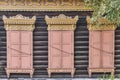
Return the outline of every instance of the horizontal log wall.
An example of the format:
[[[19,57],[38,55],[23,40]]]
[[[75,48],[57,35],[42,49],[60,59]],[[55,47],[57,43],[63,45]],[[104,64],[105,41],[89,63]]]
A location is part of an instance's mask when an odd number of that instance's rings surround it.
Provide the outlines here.
[[[31,16],[31,17],[36,14],[37,18],[35,25],[35,29],[33,33],[34,38],[33,42],[34,40],[34,54],[33,52],[34,64],[33,62],[35,70],[33,78],[47,78],[48,76],[47,72],[48,62],[48,36],[47,25],[45,21],[45,15],[52,16],[57,16],[62,13],[68,16],[73,16],[78,15],[79,17],[79,19],[77,23],[77,27],[75,31],[75,66],[76,70],[75,75],[76,78],[87,78],[88,76],[88,70],[87,72],[88,64],[88,54],[89,48],[88,50],[89,42],[88,44],[89,38],[89,32],[87,28],[86,16],[88,15],[91,16],[92,14],[92,12],[0,12],[0,78],[6,78],[5,68],[6,68],[6,33],[2,19],[2,15],[11,16],[15,16],[17,14],[21,14],[25,16]],[[119,27],[116,31],[115,36],[115,68],[116,66],[115,74],[117,77],[120,73],[120,29]],[[54,74],[53,73],[52,78],[66,78],[70,77],[70,74],[65,74],[66,73],[62,74]],[[11,78],[29,78],[29,75],[27,74],[13,74],[12,73]],[[103,74],[93,73],[92,77],[95,78],[97,78],[103,76]]]

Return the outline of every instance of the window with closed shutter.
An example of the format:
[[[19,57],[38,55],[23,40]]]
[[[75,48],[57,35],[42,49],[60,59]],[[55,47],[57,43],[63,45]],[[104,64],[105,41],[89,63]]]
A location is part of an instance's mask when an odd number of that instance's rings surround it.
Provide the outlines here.
[[[49,37],[48,41],[49,51],[48,53],[49,57],[48,62],[49,66],[48,64],[48,71],[49,77],[51,77],[51,73],[71,73],[72,78],[73,76],[75,71],[74,64],[74,31],[76,27],[76,23],[78,19],[77,15],[75,18],[65,16],[64,14],[60,14],[60,15],[56,17],[50,18],[47,16],[46,17],[46,21],[48,25],[48,33]]]
[[[33,36],[32,32],[34,29],[35,17],[27,19],[29,18],[27,16],[27,18],[21,15],[16,15],[16,16],[9,18],[8,18],[4,16],[3,19],[5,26],[6,31],[7,29],[7,66],[6,71],[8,78],[10,75],[10,73],[30,73],[30,77],[32,77],[34,71],[33,66]]]
[[[104,19],[100,19],[100,21],[98,22],[102,23],[98,26],[97,26],[91,22],[89,17],[87,17],[88,26],[89,32],[89,65],[88,69],[89,75],[91,78],[91,74],[94,72],[111,72],[112,76],[114,73],[114,44],[115,46],[114,41],[114,31],[116,28],[116,26],[114,24],[110,23],[109,23]],[[106,23],[105,23],[102,21],[106,21]]]
[[[50,40],[48,41],[50,42],[49,45],[50,54],[52,57],[52,61],[50,58],[50,67],[53,68],[59,68],[57,69],[61,68],[65,68],[64,69],[73,67],[74,69],[74,66],[71,66],[71,64],[74,65],[73,58],[74,60],[74,32],[72,31],[49,31],[50,36],[49,37]],[[66,38],[67,36],[67,40]]]

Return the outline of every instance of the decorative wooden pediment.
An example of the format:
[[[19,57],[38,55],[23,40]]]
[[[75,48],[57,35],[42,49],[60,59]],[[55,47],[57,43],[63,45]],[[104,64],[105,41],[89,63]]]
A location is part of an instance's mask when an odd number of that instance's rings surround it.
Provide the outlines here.
[[[48,44],[49,42],[48,47],[48,73],[49,77],[51,77],[51,73],[71,73],[71,77],[73,77],[75,72],[74,61],[74,31],[76,27],[77,19],[78,21],[78,16],[72,17],[67,16],[63,14],[58,15],[60,16],[48,17],[46,14],[45,18],[46,22],[48,25]]]
[[[57,16],[51,18],[46,15],[45,18],[46,22],[48,25],[48,30],[75,30],[76,26],[76,22],[78,21],[78,16],[75,16],[74,18],[67,16],[63,15],[65,14],[59,14],[61,15]]]
[[[4,14],[3,16],[3,20],[5,25],[5,29],[8,30],[34,30],[35,26],[34,25],[36,20],[36,16],[31,17],[33,18],[26,17],[20,14],[18,14],[18,15],[7,18]]]
[[[92,73],[95,72],[99,73],[100,72],[107,73],[105,72],[110,72],[112,76],[113,75],[114,75],[115,68],[114,65],[114,60],[115,48],[114,50],[115,46],[114,47],[115,40],[114,42],[115,38],[114,40],[115,36],[115,30],[117,27],[115,24],[104,18],[101,18],[97,20],[97,24],[92,21],[90,17],[87,17],[87,20],[89,32],[89,65],[88,69],[89,77],[91,77]]]
[[[90,8],[85,6],[84,0],[0,0],[0,11],[94,11]]]
[[[113,23],[104,18],[99,19],[98,21],[100,25],[98,26],[92,22],[90,17],[88,15],[87,17],[86,21],[87,19],[88,29],[91,30],[114,30],[118,27]]]

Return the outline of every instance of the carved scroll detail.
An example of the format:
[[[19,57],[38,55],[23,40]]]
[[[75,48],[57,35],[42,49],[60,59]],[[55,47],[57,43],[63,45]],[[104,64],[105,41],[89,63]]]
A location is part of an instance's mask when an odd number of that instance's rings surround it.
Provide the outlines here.
[[[12,16],[8,18],[4,15],[3,16],[3,20],[5,25],[5,29],[8,30],[34,30],[35,26],[34,26],[36,18],[36,16],[31,17],[33,18],[26,17],[20,14],[19,14],[15,16]]]
[[[67,16],[63,15],[65,14],[60,14],[59,16],[55,16],[51,18],[50,17],[46,15],[45,18],[46,22],[48,25],[48,30],[75,30],[76,26],[76,23],[78,19],[78,16],[75,16],[74,18]]]
[[[90,17],[87,16],[87,20],[86,18],[88,25],[88,29],[91,30],[114,30],[118,27],[113,23],[104,18],[99,19],[98,21],[100,25],[98,26],[93,23],[90,18]]]

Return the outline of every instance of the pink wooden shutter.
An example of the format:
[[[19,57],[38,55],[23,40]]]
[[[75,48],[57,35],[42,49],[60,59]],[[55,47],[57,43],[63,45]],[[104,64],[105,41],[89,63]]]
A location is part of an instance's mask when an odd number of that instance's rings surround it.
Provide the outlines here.
[[[62,67],[65,68],[74,68],[74,31],[62,31],[62,38],[61,36],[62,40]]]
[[[7,56],[8,54],[7,58],[8,62],[7,60],[8,64],[7,62],[8,66],[6,67],[11,68],[13,69],[14,67],[15,69],[20,68],[20,55],[19,57],[20,53],[19,51],[20,51],[19,41],[20,43],[19,39],[20,40],[19,36],[20,38],[20,32],[18,31],[7,31],[7,40],[8,38],[7,43],[7,54],[8,52]]]
[[[101,37],[100,39],[101,32],[99,31],[90,31],[89,37],[90,35],[89,46],[89,68],[99,68],[101,64],[100,61],[101,61],[100,56],[101,52],[100,54],[101,46]]]
[[[102,45],[103,53],[102,51],[103,55],[103,67],[106,68],[114,68],[114,31],[102,31],[102,33],[103,41],[101,42],[103,42]]]
[[[32,43],[31,45],[32,41],[32,32],[30,31],[21,31],[21,46],[20,44],[21,48],[21,68],[24,69],[28,69],[32,68],[32,63],[31,65],[32,59]]]
[[[50,68],[61,68],[61,31],[49,31],[49,43],[48,41],[49,45],[49,64]]]

